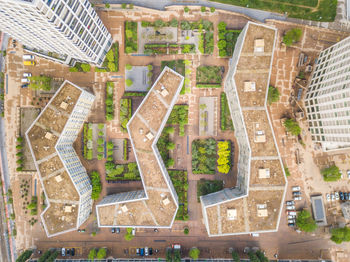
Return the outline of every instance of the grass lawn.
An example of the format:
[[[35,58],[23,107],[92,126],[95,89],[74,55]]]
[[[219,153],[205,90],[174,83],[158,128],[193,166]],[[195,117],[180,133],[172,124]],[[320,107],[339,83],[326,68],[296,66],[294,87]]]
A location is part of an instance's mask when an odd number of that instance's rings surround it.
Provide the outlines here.
[[[229,109],[227,98],[225,93],[223,92],[221,93],[220,102],[220,124],[221,130],[225,131],[226,130],[230,130],[234,131],[234,128],[232,120]]]
[[[289,17],[297,18],[316,21],[330,22],[334,21],[336,14],[337,0],[321,0],[316,12],[311,10],[317,6],[317,0],[242,0],[209,0],[211,1],[240,6],[264,10],[281,13],[283,14],[287,12]]]
[[[208,180],[202,179],[198,181],[197,182],[197,199],[199,203],[200,201],[200,196],[206,195],[212,193],[219,191],[223,189],[223,181],[219,180]]]
[[[179,206],[179,208],[176,216],[176,220],[188,220],[188,210],[187,193],[188,189],[187,172],[183,170],[169,170],[168,172],[175,189],[178,196]]]
[[[137,22],[126,21],[125,24],[125,53],[136,53],[138,48],[137,37]]]

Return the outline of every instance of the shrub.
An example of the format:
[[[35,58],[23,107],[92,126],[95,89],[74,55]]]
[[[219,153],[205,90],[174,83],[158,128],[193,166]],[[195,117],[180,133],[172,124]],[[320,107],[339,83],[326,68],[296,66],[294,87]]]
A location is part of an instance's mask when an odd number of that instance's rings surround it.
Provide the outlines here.
[[[108,3],[106,3],[105,6],[106,8],[110,8],[110,4]]]
[[[134,8],[134,4],[129,4],[129,9],[133,9]]]
[[[301,210],[303,211],[299,212],[296,220],[296,224],[299,229],[306,232],[312,232],[316,230],[317,226],[315,221],[312,217],[310,212],[306,210]]]
[[[232,251],[232,256],[233,262],[240,262],[240,259],[238,253],[236,251]]]
[[[201,12],[206,12],[206,7],[204,6],[201,7]]]
[[[164,128],[163,132],[165,132],[167,134],[173,134],[175,130],[176,129],[172,126],[168,126]]]
[[[100,248],[97,253],[97,254],[96,258],[99,259],[105,259],[107,251],[106,248]]]
[[[290,172],[288,168],[289,167],[284,167],[284,170],[287,177],[290,176]]]
[[[267,100],[269,104],[274,103],[272,102],[277,102],[279,99],[280,95],[279,91],[276,87],[270,86],[269,87],[268,92],[268,96]]]
[[[189,228],[186,227],[184,230],[184,234],[187,235],[189,234]]]
[[[98,138],[97,141],[98,145],[100,145],[104,144],[104,139],[102,138]]]
[[[17,137],[17,142],[19,143],[23,142],[23,137]]]
[[[69,70],[71,72],[78,72],[78,68],[74,67],[70,67]]]
[[[216,9],[214,8],[216,7],[211,7],[210,9],[211,13],[214,13]]]
[[[173,142],[169,142],[166,147],[168,151],[169,150],[174,150],[175,148],[175,144]]]
[[[129,88],[133,83],[134,82],[130,79],[126,79],[126,84]]]
[[[192,259],[197,260],[199,256],[200,252],[200,251],[199,249],[194,247],[195,248],[191,248],[189,252],[189,255]]]
[[[123,8],[121,9],[126,9],[127,5],[126,3],[122,3],[121,7]]]
[[[301,129],[298,124],[294,119],[288,119],[283,122],[285,123],[283,123],[287,131],[288,132],[289,132],[293,135],[297,136],[301,133]]]
[[[127,70],[131,70],[132,69],[132,65],[128,64],[126,64],[126,68]]]
[[[103,154],[98,154],[97,157],[98,160],[102,160],[103,158]]]
[[[295,43],[299,41],[302,35],[302,30],[298,28],[294,28],[288,31],[287,31],[283,37],[283,42],[286,46],[290,46]]]
[[[322,176],[323,174],[324,181],[331,182],[333,182],[339,180],[341,178],[341,174],[338,167],[334,165],[331,166],[327,168],[324,168],[321,172]]]
[[[218,26],[218,30],[221,31],[225,31],[226,29],[227,24],[224,22],[219,22]]]
[[[89,64],[83,63],[82,62],[81,67],[83,72],[89,72],[91,70],[91,66]]]
[[[177,27],[178,26],[178,22],[177,19],[173,18],[170,22],[170,26],[173,27]]]
[[[166,166],[168,167],[172,167],[175,163],[174,159],[171,158],[167,160]]]
[[[96,249],[91,249],[88,255],[88,259],[93,261],[96,257]]]
[[[32,254],[34,252],[31,250],[27,250],[23,252],[16,260],[16,262],[24,262],[28,260]]]
[[[184,12],[187,13],[189,12],[189,8],[187,7],[188,6],[184,7]]]
[[[226,174],[230,171],[231,165],[231,145],[229,141],[219,141],[218,144],[218,152],[217,150],[218,157],[217,161],[218,167],[218,171],[221,173]]]
[[[126,234],[124,235],[124,239],[127,241],[131,241],[134,237],[134,235],[132,233],[132,228],[127,228],[126,230]]]

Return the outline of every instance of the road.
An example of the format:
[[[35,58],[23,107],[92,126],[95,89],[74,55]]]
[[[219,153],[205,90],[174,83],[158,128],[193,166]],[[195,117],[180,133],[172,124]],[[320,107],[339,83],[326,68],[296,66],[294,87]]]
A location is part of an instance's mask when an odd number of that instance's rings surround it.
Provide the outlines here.
[[[3,198],[1,198],[0,205],[1,220],[0,227],[0,246],[1,244],[0,251],[0,257],[3,259],[0,261],[12,261],[12,254],[15,254],[15,240],[13,237],[9,240],[8,233],[8,225],[6,222],[6,211],[4,204]],[[5,192],[10,188],[10,179],[7,159],[5,139],[5,123],[2,117],[0,115],[0,157],[1,161],[0,165],[1,169],[3,185],[2,187]],[[1,51],[5,50],[7,49],[8,42],[9,36],[5,34],[2,38],[1,45]],[[1,52],[0,57],[0,71],[3,71],[4,67],[4,58]],[[12,211],[12,206],[8,204],[7,210]],[[11,227],[13,226],[13,221],[10,221]],[[10,251],[12,247],[12,252]]]
[[[244,14],[256,20],[263,22],[268,19],[286,20],[286,17],[280,14],[267,11],[241,7],[232,5],[225,4],[203,0],[183,1],[179,0],[146,0],[148,1],[142,0],[126,0],[128,1],[120,0],[92,0],[91,2],[97,3],[101,3],[120,4],[125,3],[129,4],[131,3],[135,5],[135,6],[139,6],[149,8],[160,10],[164,10],[166,6],[177,5],[181,5],[192,6],[190,5],[198,6],[215,7],[216,9],[220,9],[228,11],[233,12]]]

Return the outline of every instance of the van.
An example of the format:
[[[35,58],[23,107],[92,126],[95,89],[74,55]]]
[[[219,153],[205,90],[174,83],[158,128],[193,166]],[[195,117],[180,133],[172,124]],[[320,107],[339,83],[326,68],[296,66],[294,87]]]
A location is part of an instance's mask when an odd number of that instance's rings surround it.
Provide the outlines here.
[[[29,82],[28,78],[22,78],[21,81],[23,83],[29,83]]]
[[[28,54],[24,54],[23,56],[23,60],[34,60],[35,57],[32,55]]]
[[[36,64],[35,61],[25,60],[24,59],[23,64],[26,66],[34,66]]]

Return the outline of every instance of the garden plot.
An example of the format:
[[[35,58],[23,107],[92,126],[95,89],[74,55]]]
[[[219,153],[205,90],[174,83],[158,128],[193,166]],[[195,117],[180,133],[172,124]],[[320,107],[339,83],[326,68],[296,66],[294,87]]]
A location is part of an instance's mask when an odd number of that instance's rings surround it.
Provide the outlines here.
[[[139,26],[139,50],[142,50],[142,54],[143,52],[146,44],[162,44],[173,43],[177,43],[177,27],[163,27],[159,28],[153,27],[145,27]]]
[[[126,69],[125,73],[126,83],[125,90],[128,92],[147,92],[149,88],[150,79],[150,75],[149,73],[150,71],[148,66],[133,66],[130,68]]]
[[[222,81],[224,72],[224,67],[214,66],[199,66],[198,68],[197,66],[196,79],[196,87],[199,88],[220,88],[221,86]]]
[[[25,133],[30,126],[40,113],[40,109],[34,108],[21,108],[20,111],[20,136],[23,137],[25,136]],[[23,169],[21,170],[27,171],[31,171],[36,170],[32,156],[27,143],[26,141],[23,141],[23,147],[21,150],[23,158],[23,164],[22,162]]]
[[[127,150],[127,140],[125,139],[112,139],[113,145],[114,143],[113,153],[113,157],[114,161],[118,161],[127,160],[127,151],[125,153],[125,149]],[[125,146],[125,142],[126,144],[126,149]]]
[[[217,150],[217,145],[216,141],[212,138],[208,138],[210,139],[198,139],[193,141],[192,144],[192,170],[193,174],[215,174],[216,172],[216,168],[217,162],[216,164]]]
[[[216,111],[217,105],[217,97],[200,97],[199,100],[199,136],[216,136],[217,134],[217,109]]]

